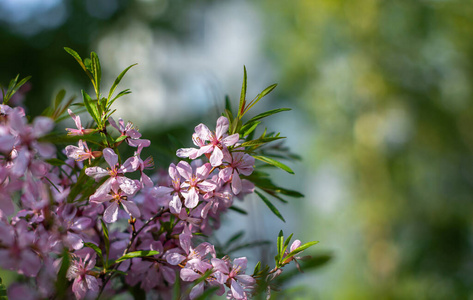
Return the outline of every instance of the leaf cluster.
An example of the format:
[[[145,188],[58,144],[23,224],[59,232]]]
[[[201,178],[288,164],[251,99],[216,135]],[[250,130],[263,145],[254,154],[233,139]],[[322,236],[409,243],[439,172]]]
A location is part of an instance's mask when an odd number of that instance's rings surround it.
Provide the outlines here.
[[[2,91],[3,103],[1,104],[5,105],[8,104],[9,101],[16,92],[32,77],[28,76],[24,78],[19,81],[19,73],[15,78],[11,80],[5,92],[4,87],[0,85],[0,87]]]

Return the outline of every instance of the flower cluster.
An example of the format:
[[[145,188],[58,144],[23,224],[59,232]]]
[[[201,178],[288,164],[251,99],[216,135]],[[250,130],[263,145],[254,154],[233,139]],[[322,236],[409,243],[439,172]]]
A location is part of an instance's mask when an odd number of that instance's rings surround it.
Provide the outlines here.
[[[241,125],[241,117],[253,104],[241,100],[239,112],[234,119],[230,110],[218,118],[214,132],[202,123],[196,126],[192,139],[196,147],[178,149],[176,155],[184,160],[169,165],[167,172],[145,173],[154,166],[152,157],[142,159],[142,151],[151,145],[131,123],[113,119],[111,105],[123,92],[112,98],[113,92],[124,73],[117,79],[107,98],[101,97],[97,70],[98,58],[93,52],[91,59],[94,68],[85,65],[77,53],[70,49],[65,49],[73,55],[92,80],[98,98],[95,102],[83,91],[84,106],[95,122],[88,128],[84,127],[80,117],[68,108],[70,103],[61,108],[56,105],[46,116],[38,117],[29,125],[22,108],[0,105],[0,256],[0,267],[15,271],[29,279],[12,285],[9,289],[11,298],[43,299],[61,295],[66,297],[73,294],[76,299],[108,297],[135,289],[166,298],[175,292],[176,279],[180,281],[180,293],[193,300],[211,287],[219,296],[227,292],[227,299],[247,299],[257,292],[257,286],[266,286],[282,272],[282,267],[300,257],[294,256],[315,243],[302,244],[298,240],[286,251],[290,238],[283,243],[278,240],[276,267],[271,270],[257,267],[252,275],[246,274],[247,257],[240,257],[232,260],[208,241],[202,242],[202,236],[210,237],[220,224],[221,216],[232,207],[235,199],[256,192],[277,216],[281,214],[261,192],[280,198],[277,194],[281,192],[298,196],[297,192],[275,187],[266,175],[255,172],[255,158],[274,166],[287,169],[285,165],[263,155],[259,147],[281,137],[264,134],[253,140],[254,130],[262,118],[277,112],[273,111],[256,117]],[[66,128],[67,133],[52,133],[54,122],[67,111],[77,128]],[[124,147],[134,155],[122,158]]]

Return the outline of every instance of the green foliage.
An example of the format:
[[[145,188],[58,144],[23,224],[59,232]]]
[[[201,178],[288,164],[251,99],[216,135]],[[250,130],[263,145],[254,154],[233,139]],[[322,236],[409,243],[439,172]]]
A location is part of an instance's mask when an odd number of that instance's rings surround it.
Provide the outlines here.
[[[114,263],[119,263],[128,259],[140,257],[145,257],[152,256],[160,254],[159,251],[147,250],[139,250],[141,251],[136,251],[130,252],[117,259]]]
[[[56,293],[57,299],[66,299],[66,295],[67,289],[69,285],[68,283],[67,274],[70,264],[70,259],[71,261],[70,255],[66,249],[64,249],[64,250],[61,257],[61,264],[57,277],[55,284],[56,289]]]
[[[2,89],[3,103],[4,105],[8,103],[11,98],[31,77],[32,76],[28,76],[22,79],[18,82],[19,77],[19,73],[15,78],[11,80],[6,91],[4,90],[3,86],[0,85],[1,91]]]
[[[102,230],[104,238],[105,249],[106,253],[105,268],[108,268],[108,264],[110,249],[110,243],[109,232],[107,227],[104,221],[101,219]]]
[[[7,292],[6,287],[3,283],[1,277],[0,278],[0,300],[8,300]]]

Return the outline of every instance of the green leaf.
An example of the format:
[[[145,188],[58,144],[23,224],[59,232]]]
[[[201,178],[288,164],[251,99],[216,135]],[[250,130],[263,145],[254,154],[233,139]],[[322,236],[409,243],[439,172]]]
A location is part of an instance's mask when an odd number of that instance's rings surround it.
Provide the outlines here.
[[[277,249],[278,253],[276,257],[276,265],[279,266],[279,263],[284,253],[283,252],[283,247],[284,239],[283,232],[281,229],[278,235],[277,242]]]
[[[203,293],[194,299],[197,300],[204,300],[211,299],[211,297],[219,288],[218,286],[215,286],[205,289]]]
[[[87,242],[83,244],[85,245],[83,246],[93,249],[96,253],[97,255],[105,266],[104,261],[101,249],[96,245],[92,243]]]
[[[173,300],[180,300],[181,298],[181,281],[179,276],[179,272],[176,272],[176,277],[173,289]]]
[[[225,95],[225,109],[229,111],[232,115],[232,111],[230,99],[228,95]]]
[[[59,106],[60,104],[63,100],[65,96],[66,92],[64,89],[61,89],[58,93],[55,98],[54,104],[54,108],[60,107]]]
[[[292,240],[293,234],[293,233],[285,240],[284,245],[284,249],[287,249],[288,244],[289,245],[291,238]]]
[[[247,123],[243,126],[242,127],[240,131],[242,137],[246,137],[247,136],[255,130],[257,126],[262,122],[258,121],[254,121],[256,122],[248,123]]]
[[[256,265],[254,269],[253,276],[257,274],[258,274],[259,271],[261,267],[261,263],[259,260],[258,263]]]
[[[61,266],[58,273],[55,285],[56,287],[56,293],[57,299],[65,299],[66,293],[68,286],[68,280],[66,276],[70,265],[70,257],[68,252],[65,248],[62,255],[62,259]]]
[[[159,251],[145,250],[139,250],[141,251],[136,251],[128,253],[124,255],[115,261],[115,263],[118,263],[128,259],[130,259],[138,257],[143,257],[152,256],[160,254]]]
[[[64,50],[70,54],[79,64],[89,77],[92,81],[93,79],[90,74],[81,58],[77,52],[67,47],[64,47]]]
[[[95,85],[94,83],[97,95],[99,94],[100,85],[101,81],[101,67],[99,59],[96,53],[92,51],[91,56],[91,67],[93,72]]]
[[[263,201],[274,214],[284,222],[285,222],[285,220],[279,211],[264,195],[257,191],[254,192],[263,200]]]
[[[102,126],[101,122],[101,118],[97,108],[97,106],[90,97],[84,90],[82,90],[82,94],[84,102],[85,105],[87,110],[91,116],[97,124],[100,129]]]
[[[262,137],[260,138],[242,143],[241,146],[244,147],[256,146],[260,146],[266,143],[281,139],[283,139],[286,137]]]
[[[237,212],[244,215],[248,215],[248,213],[244,210],[240,208],[233,206],[232,205],[229,209]]]
[[[131,90],[129,89],[127,89],[122,91],[116,96],[108,103],[108,108],[109,106],[110,108],[114,101],[121,97],[131,93]]]
[[[259,114],[256,116],[250,119],[247,123],[250,123],[261,119],[272,115],[281,112],[285,111],[289,111],[292,109],[288,108],[278,108],[280,109],[275,109]]]
[[[54,166],[61,166],[67,163],[65,163],[65,162],[59,159],[55,158],[50,158],[52,159],[46,159],[46,162],[51,165]]]
[[[282,163],[270,158],[263,156],[259,156],[255,155],[254,158],[269,164],[277,167],[291,174],[295,174],[294,173],[289,167]]]
[[[309,242],[305,244],[304,244],[301,246],[292,251],[287,255],[285,259],[287,259],[294,256],[295,255],[305,250],[310,247],[319,243],[319,241],[311,241],[313,242]]]
[[[301,267],[301,269],[306,270],[311,270],[319,268],[327,263],[331,260],[333,256],[330,254],[319,254],[321,255],[314,256],[309,259],[310,260],[304,261],[299,261],[299,263]],[[277,282],[280,283],[284,282],[298,278],[297,275],[302,274],[297,270],[299,269],[293,268],[295,269],[290,269],[286,270],[278,277],[277,278]]]
[[[242,237],[243,237],[243,236],[245,232],[242,230],[238,232],[231,237],[230,236],[229,240],[225,243],[224,248],[227,248],[233,243]]]
[[[3,283],[1,277],[0,280],[0,300],[8,300],[7,291],[6,287]]]
[[[16,84],[12,90],[10,92],[10,96],[9,94],[10,98],[14,95],[21,87],[22,86],[32,77],[30,76],[26,76],[28,77],[23,78],[20,82]]]
[[[108,98],[107,96],[107,98],[109,102],[116,88],[122,79],[129,69],[138,64],[133,64],[128,67],[123,71],[120,74],[115,80],[109,92]],[[111,104],[110,102],[109,107]]]
[[[116,143],[120,142],[126,139],[128,137],[126,135],[122,135],[116,138],[118,139],[115,140],[115,144]]]
[[[103,220],[101,219],[102,230],[104,235],[105,248],[106,254],[106,261],[105,259],[106,264],[108,264],[109,256],[110,250],[109,252],[110,247],[110,243],[109,234],[107,227]],[[107,268],[108,268],[108,265],[104,266]]]
[[[254,241],[247,243],[239,245],[233,248],[226,251],[226,254],[230,254],[236,251],[243,249],[256,247],[270,244],[270,241],[266,241],[265,240],[261,241]]]
[[[278,84],[275,84],[271,85],[264,90],[256,97],[250,102],[242,115],[246,113],[248,111],[265,96],[271,92],[277,85]]]
[[[240,120],[244,113],[243,112],[244,108],[245,110],[246,99],[245,101],[246,96],[247,86],[247,73],[245,65],[244,67],[244,73],[242,86],[241,91],[240,100],[239,104],[238,115]]]

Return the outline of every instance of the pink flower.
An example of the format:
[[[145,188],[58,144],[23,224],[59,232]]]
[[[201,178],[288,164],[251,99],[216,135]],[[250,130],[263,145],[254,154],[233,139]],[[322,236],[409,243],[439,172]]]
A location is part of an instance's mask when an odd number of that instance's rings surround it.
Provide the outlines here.
[[[100,167],[90,167],[85,170],[85,174],[93,178],[97,181],[106,176],[110,176],[97,190],[91,197],[95,198],[99,196],[106,195],[112,188],[112,183],[117,182],[121,190],[128,195],[133,195],[138,191],[139,185],[133,180],[123,176],[124,173],[136,171],[138,167],[138,161],[135,156],[128,158],[122,166],[118,166],[118,155],[110,148],[105,148],[103,151],[103,155],[110,167],[109,169],[104,169]]]
[[[108,122],[121,133],[121,136],[126,136],[125,140],[127,144],[133,147],[147,147],[150,145],[150,141],[145,139],[138,139],[142,136],[141,135],[137,130],[133,128],[134,125],[130,122],[129,121],[125,127],[124,122],[120,117],[119,119],[118,126],[117,124],[112,117],[109,117]]]
[[[227,182],[231,181],[232,190],[235,195],[237,195],[241,192],[242,188],[242,183],[239,174],[247,176],[251,175],[255,161],[253,157],[245,153],[241,152],[232,152],[224,155],[225,160],[230,164],[219,172],[219,177]]]
[[[254,288],[256,281],[252,276],[244,274],[247,266],[247,261],[246,257],[242,257],[234,259],[232,267],[227,261],[221,259],[213,258],[211,262],[213,266],[216,271],[215,275],[220,284],[228,284],[231,288],[227,295],[227,299],[248,299],[249,292]]]
[[[135,203],[128,200],[129,195],[119,188],[119,184],[118,181],[113,181],[110,193],[106,194],[92,195],[89,201],[97,203],[102,203],[107,201],[111,203],[104,212],[103,217],[104,221],[108,223],[112,223],[116,221],[118,216],[118,208],[121,204],[126,212],[131,216],[135,218],[140,218],[141,214],[139,209]]]
[[[84,129],[81,124],[81,120],[80,117],[75,115],[72,111],[73,110],[68,109],[67,111],[74,121],[77,128],[77,129],[70,128],[66,128],[66,131],[68,131],[68,135],[76,136],[77,135],[82,135],[90,133],[94,130],[90,129]]]
[[[193,140],[195,145],[200,147],[200,149],[188,148],[179,149],[176,154],[179,157],[188,157],[193,159],[203,154],[208,154],[212,153],[210,156],[210,162],[213,167],[221,165],[224,157],[224,151],[227,151],[227,147],[235,145],[239,139],[239,134],[236,133],[232,135],[228,136],[229,120],[222,116],[217,121],[216,131],[214,132],[210,131],[206,125],[200,124],[195,127],[195,135],[193,135]]]
[[[172,180],[170,186],[159,186],[154,188],[154,192],[156,196],[164,202],[168,202],[171,213],[175,214],[179,214],[182,208],[182,203],[180,198],[181,184],[181,176],[177,170],[175,164],[171,163],[168,169],[169,178]]]
[[[194,175],[191,165],[184,161],[180,161],[176,167],[176,168],[180,175],[187,180],[181,184],[182,193],[185,199],[185,207],[192,208],[196,207],[199,201],[199,195],[200,191],[206,192],[210,192],[216,188],[216,184],[212,181],[206,180],[212,168],[210,164],[207,163],[197,168]]]
[[[95,258],[95,253],[92,257],[88,253],[83,260],[81,257],[75,256],[74,260],[72,261],[67,273],[67,280],[74,280],[72,287],[72,290],[77,299],[83,299],[86,295],[89,290],[97,292],[99,291],[99,287],[101,284],[101,280],[96,278],[93,274],[92,270],[96,263]]]
[[[77,161],[89,160],[89,164],[91,159],[95,159],[97,154],[93,152],[98,152],[96,151],[92,152],[88,147],[86,142],[81,140],[79,140],[78,145],[78,147],[72,145],[66,146],[65,150],[68,158],[71,158]]]

